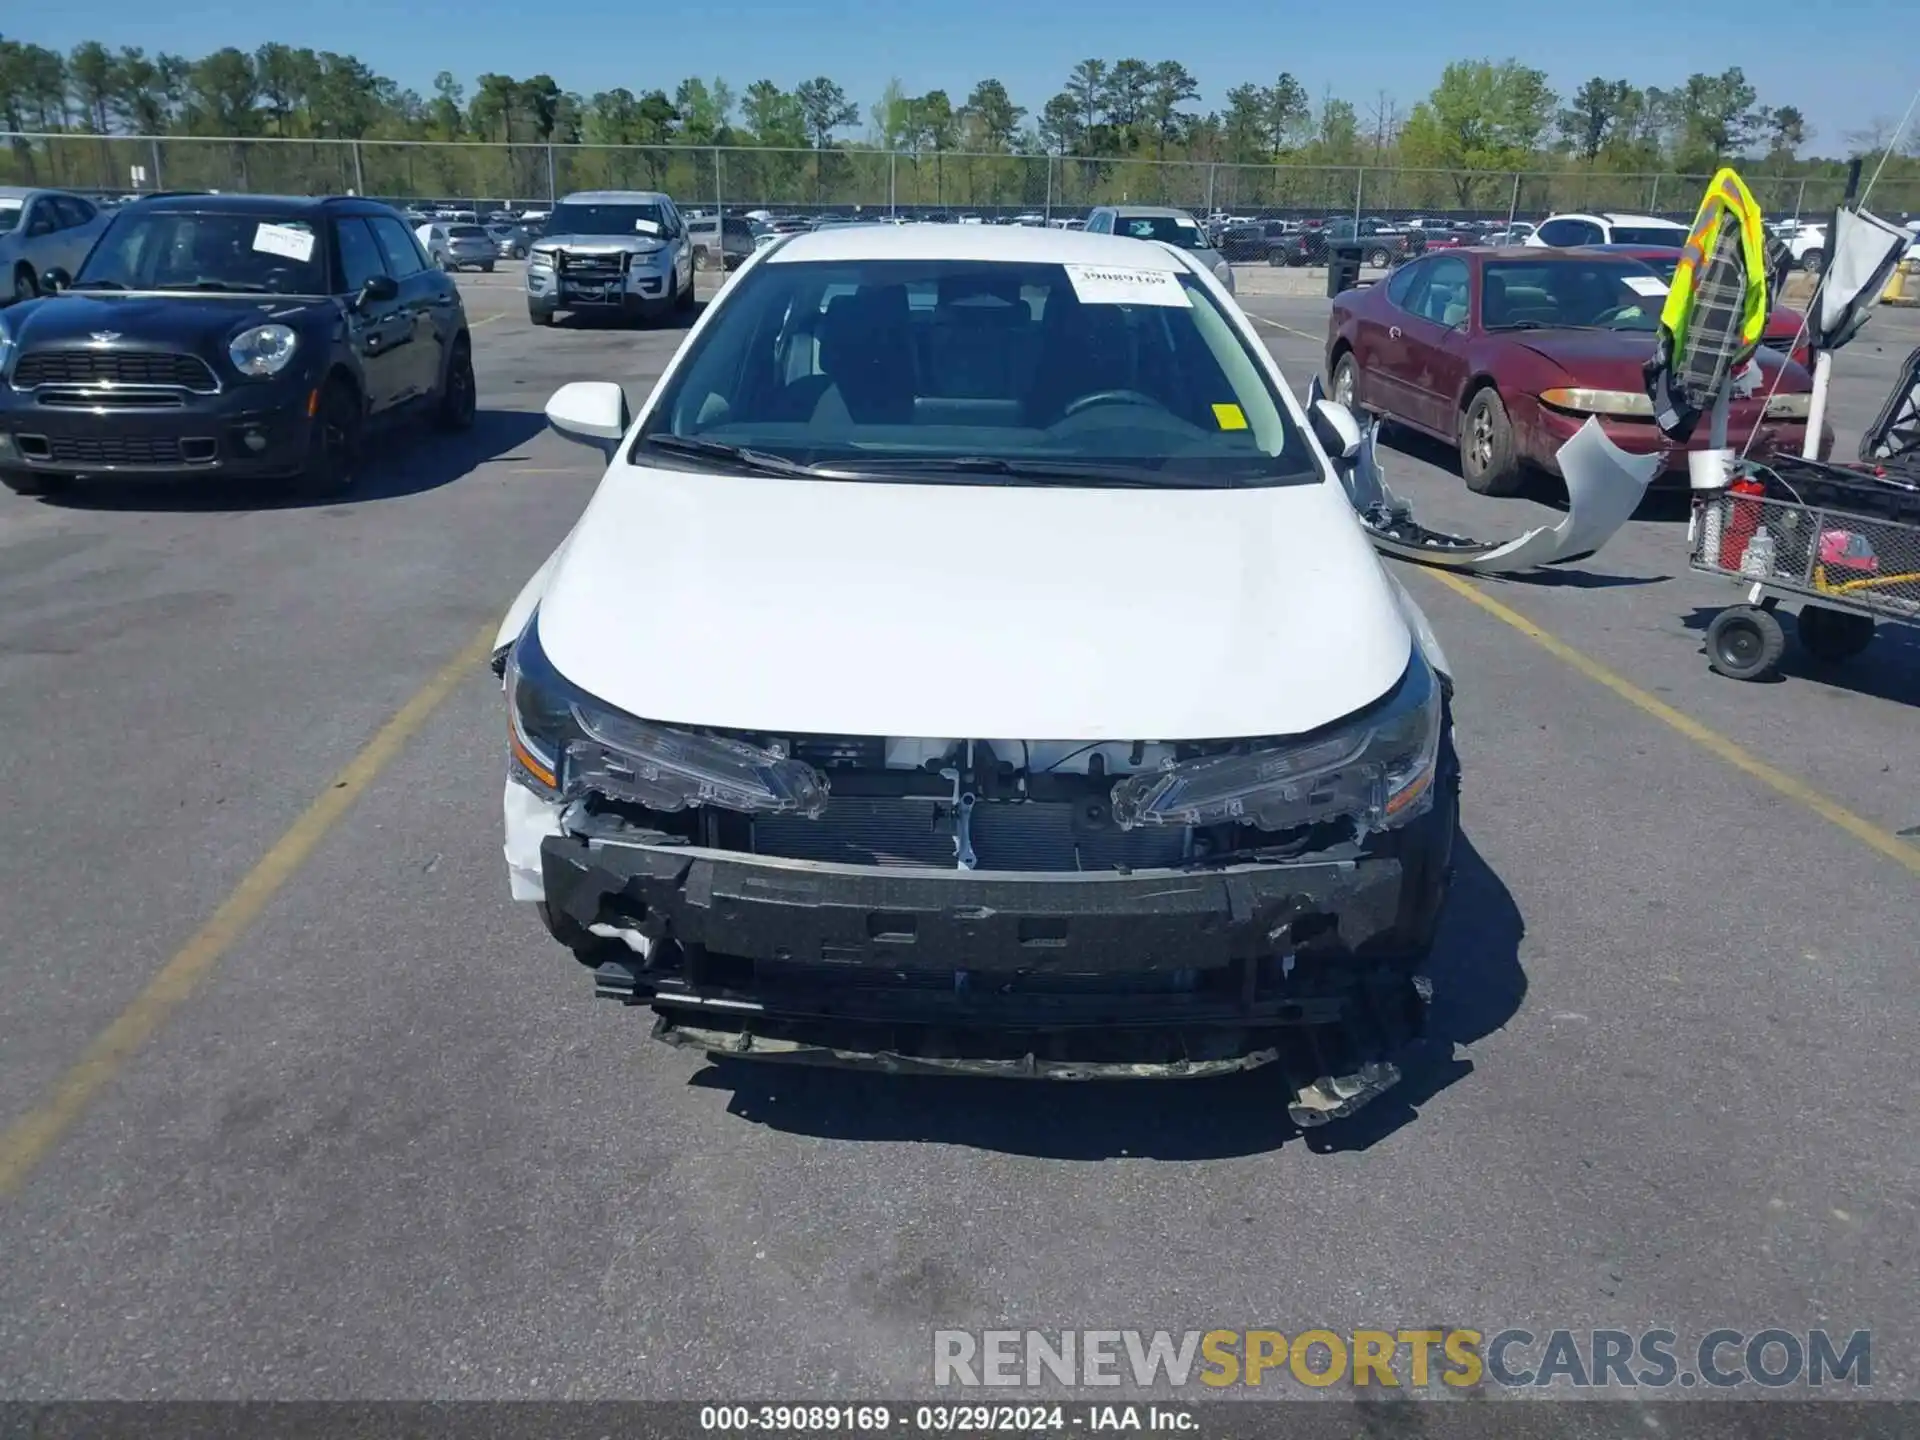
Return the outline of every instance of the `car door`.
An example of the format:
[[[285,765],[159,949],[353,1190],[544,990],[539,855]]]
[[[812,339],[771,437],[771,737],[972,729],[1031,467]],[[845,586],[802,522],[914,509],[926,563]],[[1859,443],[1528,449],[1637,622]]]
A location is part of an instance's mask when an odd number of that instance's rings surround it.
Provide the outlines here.
[[[52,196],[41,195],[30,200],[18,225],[21,242],[21,253],[33,270],[36,280],[44,288],[44,275],[49,268],[64,264],[61,259],[60,218]]]
[[[1356,331],[1356,399],[1368,408],[1397,420],[1414,421],[1415,389],[1412,383],[1413,365],[1408,327],[1413,317],[1413,306],[1424,292],[1434,261],[1418,260],[1396,271],[1385,283],[1383,302],[1363,303],[1358,307],[1361,319]]]
[[[55,236],[56,263],[73,275],[79,271],[102,227],[97,222],[97,210],[92,204],[76,196],[56,195],[49,198],[57,214],[59,227]]]
[[[379,246],[387,271],[400,286],[399,303],[407,319],[410,355],[405,378],[410,395],[418,396],[436,393],[445,372],[447,357],[463,325],[463,311],[455,278],[434,265],[397,216],[374,214],[363,219]]]
[[[1435,257],[1403,322],[1405,348],[1402,371],[1408,394],[1408,419],[1418,427],[1445,438],[1454,434],[1452,390],[1446,387],[1446,378],[1455,364],[1464,364],[1464,328],[1471,312],[1470,271],[1467,261],[1455,254]]]
[[[408,399],[414,392],[413,374],[418,368],[417,347],[412,344],[412,326],[401,297],[349,307],[346,318],[347,342],[358,360],[369,414],[379,414]],[[389,274],[380,246],[362,218],[344,215],[335,221],[334,240],[343,294],[353,302],[369,279]]]

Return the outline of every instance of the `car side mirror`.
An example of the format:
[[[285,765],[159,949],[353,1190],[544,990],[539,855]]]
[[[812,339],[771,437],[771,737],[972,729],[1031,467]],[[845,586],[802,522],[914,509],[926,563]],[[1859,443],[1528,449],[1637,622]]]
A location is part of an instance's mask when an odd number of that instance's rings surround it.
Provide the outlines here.
[[[1310,418],[1315,437],[1331,458],[1337,461],[1348,461],[1358,455],[1362,441],[1362,433],[1357,418],[1347,406],[1330,399],[1320,399],[1312,405]]]
[[[544,409],[549,423],[564,438],[593,446],[611,455],[631,424],[626,394],[620,385],[609,382],[586,381],[566,383],[552,395]]]
[[[70,289],[73,282],[71,274],[62,267],[54,266],[44,271],[41,278],[41,288],[49,294],[57,293]]]
[[[392,276],[382,274],[368,277],[353,301],[355,309],[364,309],[372,305],[390,302],[398,297],[400,287]]]

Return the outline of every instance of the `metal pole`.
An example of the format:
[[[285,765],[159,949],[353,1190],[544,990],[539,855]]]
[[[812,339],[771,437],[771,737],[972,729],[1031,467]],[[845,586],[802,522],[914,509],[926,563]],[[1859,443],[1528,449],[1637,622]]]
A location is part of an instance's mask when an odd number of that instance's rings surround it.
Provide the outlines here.
[[[1657,171],[1653,176],[1648,209],[1650,214],[1658,215],[1657,205],[1660,177]]]
[[[890,216],[897,214],[897,152],[890,148],[888,152],[889,167],[888,188],[889,195],[888,204]]]
[[[1799,182],[1794,209],[1793,219],[1797,225],[1804,206],[1804,198],[1806,186],[1806,182],[1804,178]]]
[[[153,182],[153,190],[160,191],[165,189],[161,158],[161,147],[158,138],[152,138],[150,142]]]
[[[360,143],[356,139],[351,145],[356,194],[362,196],[366,194]]]
[[[1054,157],[1050,152],[1046,155],[1045,190],[1043,213],[1044,219],[1050,223],[1054,192]]]
[[[1354,206],[1355,238],[1358,239],[1358,230],[1361,212],[1364,183],[1364,167],[1356,168],[1356,183],[1354,195]]]
[[[1216,187],[1217,165],[1209,163],[1207,177],[1207,189],[1206,212],[1210,217],[1216,210]]]
[[[713,165],[715,185],[716,216],[724,219],[724,207],[722,197],[722,165],[720,148],[716,145],[713,149]],[[724,242],[724,224],[722,224],[722,236]],[[724,258],[724,243],[722,243],[722,257]]]
[[[546,146],[546,159],[547,181],[549,208],[553,208],[557,203],[556,174],[555,169],[554,150],[550,141]]]
[[[1511,192],[1509,213],[1507,222],[1508,242],[1511,243],[1512,230],[1516,220],[1521,188],[1522,177],[1520,173],[1515,172]]]

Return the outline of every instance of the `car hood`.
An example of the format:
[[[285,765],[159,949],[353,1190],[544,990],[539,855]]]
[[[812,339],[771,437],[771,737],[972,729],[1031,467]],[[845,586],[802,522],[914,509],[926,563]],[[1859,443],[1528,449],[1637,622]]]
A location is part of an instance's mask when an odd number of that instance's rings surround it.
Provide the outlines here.
[[[21,351],[46,347],[110,345],[116,348],[189,348],[214,356],[224,352],[226,340],[251,326],[272,321],[294,324],[311,315],[319,303],[256,295],[115,295],[108,293],[70,293],[29,302],[6,311],[9,326]]]
[[[541,237],[536,248],[543,250],[564,249],[571,253],[594,254],[649,253],[664,246],[666,242],[660,237],[635,234],[630,236],[584,235],[546,235]]]
[[[1337,484],[1229,490],[1106,490],[1052,486],[838,482],[656,470],[616,462],[554,560],[537,618],[547,658],[576,685],[629,713],[658,721],[793,733],[975,738],[1176,740],[1301,733],[1351,714],[1389,691],[1409,663],[1413,640],[1384,575]]]
[[[1597,389],[1643,391],[1645,387],[1644,367],[1654,349],[1654,337],[1649,333],[1566,330],[1509,331],[1503,338],[1560,366],[1576,385]],[[1786,393],[1811,390],[1811,378],[1802,367],[1764,348],[1756,356],[1768,389]],[[1777,388],[1773,383],[1775,372],[1785,368]]]

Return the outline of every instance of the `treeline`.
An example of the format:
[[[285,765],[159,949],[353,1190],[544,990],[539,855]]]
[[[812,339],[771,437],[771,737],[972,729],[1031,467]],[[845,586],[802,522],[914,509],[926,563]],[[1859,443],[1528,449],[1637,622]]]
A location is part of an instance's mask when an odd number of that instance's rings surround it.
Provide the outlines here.
[[[1405,108],[1385,92],[1364,103],[1326,93],[1315,98],[1292,73],[1232,87],[1216,108],[1202,107],[1198,82],[1180,61],[1086,59],[1073,67],[1059,93],[1029,111],[994,77],[962,91],[909,94],[896,82],[865,109],[825,75],[786,89],[764,78],[737,90],[725,80],[689,77],[672,86],[578,94],[548,75],[483,74],[469,87],[443,71],[427,96],[399,85],[351,55],[269,43],[250,53],[230,47],[196,58],[86,41],[65,54],[27,41],[0,37],[0,124],[10,131],[99,136],[126,136],[456,142],[517,146],[753,147],[816,152],[810,171],[817,189],[829,175],[821,156],[890,149],[930,160],[944,190],[945,156],[1067,157],[1083,162],[1076,173],[1091,188],[1114,166],[1159,161],[1451,172],[1428,189],[1435,203],[1486,204],[1495,189],[1486,178],[1521,171],[1609,176],[1710,173],[1718,161],[1736,158],[1756,175],[1831,179],[1850,156],[1885,151],[1891,123],[1824,144],[1794,104],[1766,104],[1740,69],[1694,74],[1669,89],[1595,77],[1564,98],[1542,72],[1514,61],[1462,60],[1448,64],[1432,93]],[[8,178],[30,179],[36,148],[16,138]],[[1888,170],[1893,182],[1913,180],[1920,167],[1901,155]],[[443,188],[458,177],[437,173],[430,182]]]

